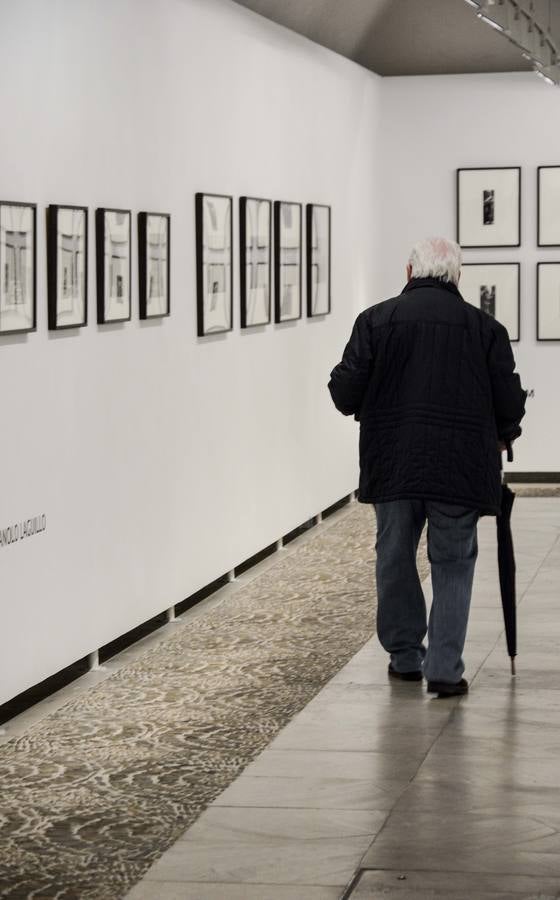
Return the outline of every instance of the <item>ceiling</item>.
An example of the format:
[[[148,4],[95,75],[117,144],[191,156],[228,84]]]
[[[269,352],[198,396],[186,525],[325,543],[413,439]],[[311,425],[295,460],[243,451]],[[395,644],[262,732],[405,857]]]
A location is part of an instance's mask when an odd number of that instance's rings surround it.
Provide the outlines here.
[[[382,75],[407,75],[515,71],[529,70],[531,66],[505,37],[479,20],[464,0],[234,0],[240,4]]]

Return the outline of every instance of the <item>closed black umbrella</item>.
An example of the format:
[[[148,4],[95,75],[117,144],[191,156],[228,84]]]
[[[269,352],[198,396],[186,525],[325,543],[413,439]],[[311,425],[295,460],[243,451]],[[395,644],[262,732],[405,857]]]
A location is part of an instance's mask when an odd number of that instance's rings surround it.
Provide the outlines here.
[[[515,676],[515,658],[517,654],[516,590],[516,569],[512,534],[511,529],[511,516],[515,495],[505,482],[502,486],[501,512],[497,519],[498,564],[500,585],[508,654],[511,659],[511,673]],[[508,462],[513,459],[511,444],[506,444]]]

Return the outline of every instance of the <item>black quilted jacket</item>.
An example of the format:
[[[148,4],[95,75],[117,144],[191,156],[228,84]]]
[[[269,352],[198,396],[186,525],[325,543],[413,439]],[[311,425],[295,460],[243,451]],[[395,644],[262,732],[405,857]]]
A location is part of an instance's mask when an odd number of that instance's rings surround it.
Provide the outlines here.
[[[524,415],[526,393],[521,387],[506,329],[495,319],[464,301],[455,285],[431,278],[411,279],[400,296],[371,307],[359,315],[341,361],[332,372],[329,387],[335,406],[345,415],[353,414],[360,423],[360,472],[359,501],[370,503],[407,498],[433,499],[479,509],[482,514],[498,514],[501,494],[501,458],[497,440],[513,440],[521,434],[520,421]]]

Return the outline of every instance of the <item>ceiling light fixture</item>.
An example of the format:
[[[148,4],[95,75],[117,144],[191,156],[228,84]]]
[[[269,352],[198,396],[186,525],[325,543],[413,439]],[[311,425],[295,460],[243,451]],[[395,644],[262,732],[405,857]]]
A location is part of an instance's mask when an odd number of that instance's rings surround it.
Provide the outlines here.
[[[532,64],[534,66],[542,66],[542,63],[535,57],[529,53],[525,52],[522,52],[522,57]]]
[[[558,81],[555,81],[550,75],[538,68],[534,69],[535,74],[548,84],[554,86],[558,86]]]
[[[547,83],[560,85],[560,48],[551,32],[551,0],[544,4],[548,7],[548,22],[541,7],[532,0],[465,0],[475,11],[477,18],[505,36],[514,45],[537,72]]]
[[[478,12],[477,16],[480,20],[489,25],[500,32],[504,32],[505,30],[504,26],[494,20],[482,12]]]

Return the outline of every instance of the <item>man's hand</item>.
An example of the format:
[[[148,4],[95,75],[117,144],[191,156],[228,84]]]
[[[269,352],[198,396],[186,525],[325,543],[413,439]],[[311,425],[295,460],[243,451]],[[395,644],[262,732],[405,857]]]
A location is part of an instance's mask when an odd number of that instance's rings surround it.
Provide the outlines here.
[[[498,448],[500,452],[503,452],[507,450],[507,448],[504,442],[499,441],[498,444]]]

